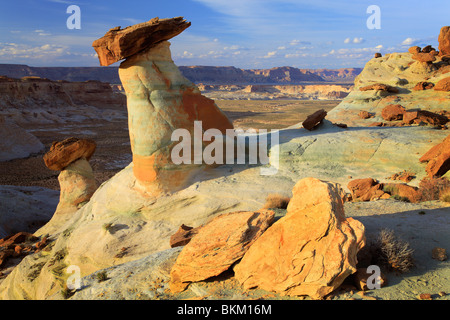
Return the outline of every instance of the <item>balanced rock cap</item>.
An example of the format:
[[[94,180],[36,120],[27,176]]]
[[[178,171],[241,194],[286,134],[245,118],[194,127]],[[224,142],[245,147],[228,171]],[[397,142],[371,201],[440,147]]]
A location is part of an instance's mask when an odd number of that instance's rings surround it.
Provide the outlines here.
[[[186,21],[183,17],[178,17],[166,19],[160,19],[156,17],[146,22],[138,24],[122,29],[118,27],[111,29],[101,38],[94,41],[92,45],[98,54],[101,66],[107,66],[138,53],[159,42],[171,39],[179,34],[192,24]]]
[[[95,151],[96,147],[95,141],[88,139],[69,138],[62,141],[53,143],[49,151],[44,155],[43,159],[46,165],[49,169],[57,171],[61,171],[72,163],[81,158],[86,158],[84,159],[89,160]]]

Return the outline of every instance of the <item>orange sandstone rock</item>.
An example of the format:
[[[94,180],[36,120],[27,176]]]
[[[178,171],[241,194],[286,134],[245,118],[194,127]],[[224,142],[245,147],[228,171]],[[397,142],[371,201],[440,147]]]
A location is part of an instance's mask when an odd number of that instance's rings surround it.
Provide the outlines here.
[[[438,39],[439,43],[439,47],[438,47],[440,55],[444,56],[445,55],[450,55],[450,26],[445,26],[441,28],[440,33]]]
[[[121,60],[129,57],[159,42],[170,39],[179,34],[192,24],[181,17],[167,19],[160,19],[156,17],[146,22],[122,29],[118,27],[111,29],[101,38],[93,42],[93,46],[97,53],[102,66],[107,66]]]
[[[253,244],[238,264],[234,268],[236,279],[242,284],[245,289],[257,288],[282,294],[293,295],[308,295],[315,299],[321,299],[341,285],[345,278],[356,271],[356,253],[365,245],[364,227],[359,221],[345,217],[342,198],[344,193],[337,184],[325,182],[312,178],[307,178],[299,181],[294,188],[293,197],[288,207],[288,213],[265,231]]]
[[[435,87],[434,88],[435,91],[450,91],[450,77],[449,77],[442,79],[436,83]]]
[[[310,131],[322,122],[325,117],[326,117],[327,113],[324,109],[321,109],[308,116],[306,120],[302,124],[304,128]]]
[[[170,288],[172,292],[178,292],[182,291],[192,282],[201,281],[220,274],[228,269],[233,264],[243,256],[248,249],[272,223],[275,215],[273,211],[265,210],[261,210],[256,212],[237,212],[229,213],[218,216],[202,227],[198,233],[183,249],[180,253],[171,271]]]
[[[47,167],[52,170],[58,171],[62,170],[72,163],[81,158],[86,158],[84,159],[89,160],[95,151],[96,147],[95,141],[88,139],[69,138],[62,141],[53,143],[49,151],[44,155],[43,159]]]

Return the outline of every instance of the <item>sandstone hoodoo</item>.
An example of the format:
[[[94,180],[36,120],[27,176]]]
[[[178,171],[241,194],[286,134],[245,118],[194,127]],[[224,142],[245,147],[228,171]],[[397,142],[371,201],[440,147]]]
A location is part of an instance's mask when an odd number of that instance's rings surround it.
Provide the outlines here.
[[[355,272],[357,262],[356,257],[357,253],[365,244],[365,227],[358,221],[344,216],[343,201],[344,194],[339,185],[318,180],[314,178],[306,178],[299,181],[293,189],[293,197],[289,204],[286,216],[281,218],[270,227],[255,241],[239,263],[234,268],[236,279],[247,289],[254,287],[283,294],[294,295],[307,295],[317,299],[322,298],[340,286],[346,277]]]
[[[99,54],[101,64],[105,65],[126,58],[119,67],[119,75],[127,97],[129,131],[133,158],[133,171],[138,183],[136,187],[150,196],[173,192],[186,186],[193,174],[203,167],[203,164],[181,165],[174,164],[171,159],[171,151],[177,143],[170,140],[175,129],[187,129],[193,137],[194,121],[202,121],[203,130],[214,128],[225,134],[226,129],[233,129],[232,123],[211,99],[202,96],[198,88],[181,74],[171,57],[169,38],[178,35],[191,24],[181,18],[163,19],[154,18],[148,22],[123,29],[117,28],[110,31],[102,38],[95,41],[93,45]]]
[[[61,171],[58,177],[60,188],[60,200],[52,220],[47,224],[46,228],[51,228],[50,226],[60,225],[61,221],[65,221],[68,217],[61,217],[74,212],[83,204],[88,202],[99,186],[95,178],[91,167],[89,161],[95,151],[96,147],[95,141],[88,139],[80,139],[72,137],[59,142],[54,142],[49,151],[45,154],[43,158],[46,165],[50,170]]]

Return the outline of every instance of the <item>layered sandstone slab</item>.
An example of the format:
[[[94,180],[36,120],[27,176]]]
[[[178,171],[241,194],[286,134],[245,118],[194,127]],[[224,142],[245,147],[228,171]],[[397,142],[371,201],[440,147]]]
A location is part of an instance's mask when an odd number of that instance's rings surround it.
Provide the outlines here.
[[[43,159],[47,167],[52,170],[58,171],[62,170],[72,163],[79,159],[83,158],[89,161],[96,149],[96,144],[94,140],[88,139],[80,139],[72,137],[59,142],[54,142],[51,147],[49,151],[44,155]]]
[[[336,289],[344,280],[348,276],[356,271],[357,253],[365,244],[364,227],[360,222],[350,218],[345,218],[343,207],[343,192],[339,185],[322,181],[312,178],[305,178],[298,182],[294,189],[294,195],[289,205],[287,215],[276,222],[251,246],[241,261],[234,269],[236,277],[246,290],[254,287],[289,295],[306,295],[319,299]]]
[[[182,291],[188,286],[190,282],[195,282],[207,279],[220,274],[225,271],[234,263],[241,258],[249,248],[273,222],[275,212],[268,210],[264,210],[256,212],[234,212],[218,216],[201,228],[188,244],[184,247],[171,270],[171,280],[170,287],[172,292],[177,292]]]
[[[107,66],[121,60],[129,57],[162,41],[171,39],[192,25],[181,17],[167,19],[160,19],[156,17],[146,22],[138,24],[122,29],[118,27],[111,29],[101,38],[93,42],[93,46],[97,53],[102,66]]]

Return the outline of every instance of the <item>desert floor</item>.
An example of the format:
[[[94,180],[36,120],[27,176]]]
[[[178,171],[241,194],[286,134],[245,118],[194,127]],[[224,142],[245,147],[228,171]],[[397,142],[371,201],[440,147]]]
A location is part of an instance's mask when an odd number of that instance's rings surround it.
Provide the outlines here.
[[[97,120],[59,124],[31,124],[22,126],[36,136],[46,147],[46,152],[54,141],[60,141],[69,137],[88,138],[95,140],[97,144],[97,149],[90,162],[97,180],[101,183],[109,179],[132,161],[131,150],[129,139],[127,119],[120,121],[112,122]],[[303,121],[310,114],[320,109],[331,110],[341,102],[337,101],[277,100],[216,100],[217,104],[233,122],[236,128],[246,129],[250,128],[261,129],[278,129],[290,126]],[[45,165],[42,159],[44,152],[25,159],[19,159],[6,162],[0,162],[0,185],[39,186],[59,190],[58,177],[59,172],[49,170]]]

